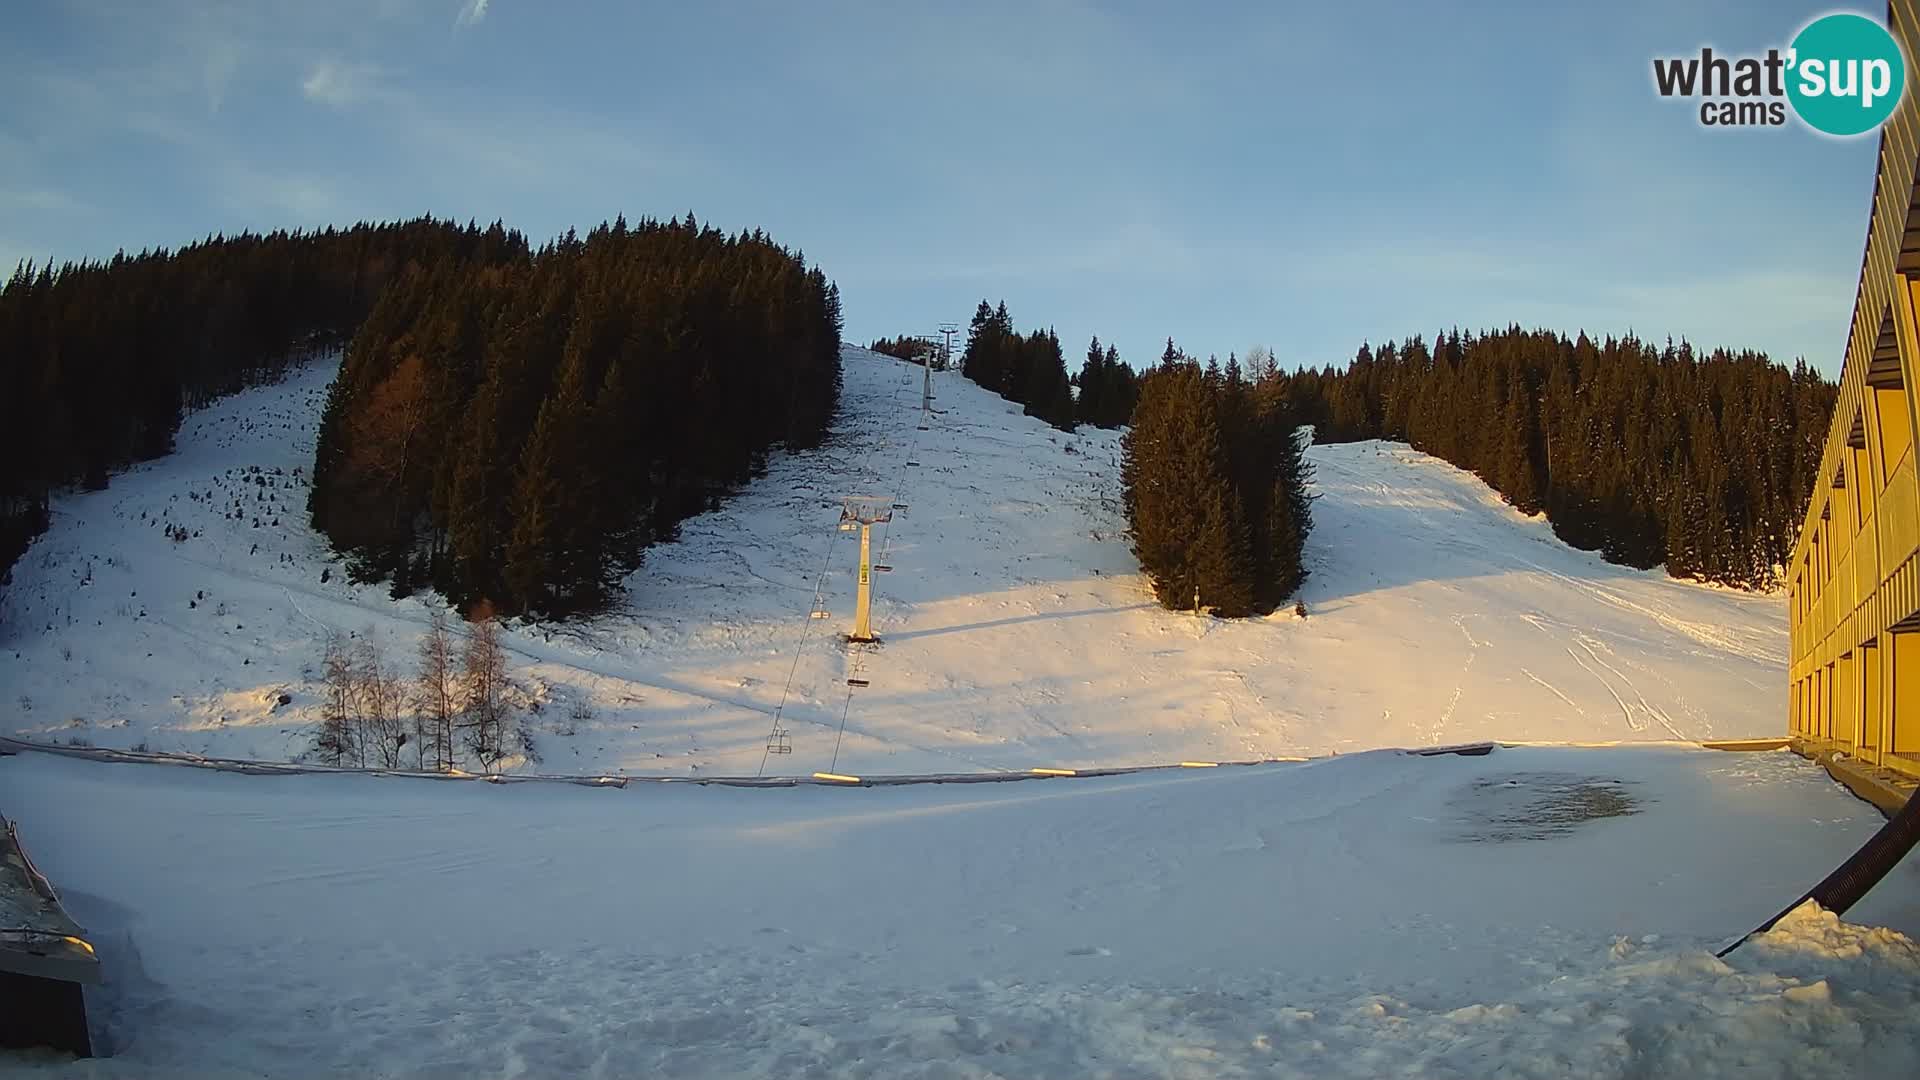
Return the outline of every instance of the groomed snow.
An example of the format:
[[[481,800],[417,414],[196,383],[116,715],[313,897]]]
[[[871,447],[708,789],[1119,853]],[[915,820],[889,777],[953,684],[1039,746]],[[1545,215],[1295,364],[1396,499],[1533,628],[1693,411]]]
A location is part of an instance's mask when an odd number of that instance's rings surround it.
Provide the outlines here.
[[[1624,747],[1501,749],[1482,759],[1375,752],[1305,763],[1009,784],[871,789],[507,786],[341,775],[262,777],[27,755],[0,759],[0,791],[35,856],[99,945],[110,982],[91,1002],[113,1057],[72,1064],[45,1055],[0,1057],[0,1072],[101,1077],[510,1076],[1131,1077],[1917,1075],[1920,1031],[1920,871],[1910,859],[1850,915],[1874,930],[1807,909],[1721,963],[1710,952],[1796,895],[1880,824],[1877,815],[1792,754]]]
[[[940,415],[917,432],[920,370],[852,347],[845,352],[846,401],[833,439],[819,451],[775,458],[767,475],[648,555],[621,610],[586,627],[520,627],[507,637],[542,762],[514,766],[542,771],[753,775],[781,700],[795,752],[768,771],[947,772],[1280,757],[1477,740],[1666,740],[1779,734],[1784,722],[1785,609],[1782,599],[1715,590],[1615,566],[1557,542],[1543,522],[1518,515],[1475,478],[1400,445],[1371,443],[1313,448],[1318,493],[1304,621],[1290,611],[1237,625],[1159,610],[1122,536],[1115,432],[1057,433],[951,372],[935,375]],[[0,612],[0,675],[12,734],[33,739],[285,761],[306,750],[320,695],[314,680],[325,630],[373,631],[397,659],[409,659],[432,601],[390,601],[383,586],[352,586],[304,521],[304,474],[331,366],[315,365],[285,383],[233,396],[187,419],[176,454],[116,478],[107,491],[58,499],[53,528],[22,559]],[[856,541],[833,527],[844,494],[892,495],[911,505],[875,537],[891,573],[877,575],[878,653],[848,652]],[[828,620],[807,620],[823,564]],[[850,674],[873,683],[848,700]]]

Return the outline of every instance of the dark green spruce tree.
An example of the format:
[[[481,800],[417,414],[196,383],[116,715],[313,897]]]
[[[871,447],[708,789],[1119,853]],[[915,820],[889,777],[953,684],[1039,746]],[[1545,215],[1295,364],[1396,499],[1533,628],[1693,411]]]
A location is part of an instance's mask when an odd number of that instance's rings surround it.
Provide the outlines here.
[[[1168,345],[1173,357],[1139,379],[1139,397],[1124,441],[1123,487],[1133,549],[1163,606],[1175,609],[1205,608],[1224,618],[1272,611],[1304,581],[1304,541],[1311,526],[1309,476],[1288,403],[1269,386],[1247,383],[1235,358],[1215,377]]]

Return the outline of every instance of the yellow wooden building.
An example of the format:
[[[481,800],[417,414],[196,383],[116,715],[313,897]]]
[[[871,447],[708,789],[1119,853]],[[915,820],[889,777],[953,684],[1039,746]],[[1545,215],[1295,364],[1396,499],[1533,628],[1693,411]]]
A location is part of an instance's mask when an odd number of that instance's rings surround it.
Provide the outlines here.
[[[1808,510],[1788,571],[1791,639],[1789,730],[1811,751],[1841,751],[1895,772],[1920,778],[1920,554],[1920,489],[1916,488],[1914,390],[1920,369],[1920,113],[1912,87],[1883,129],[1865,254],[1835,410]],[[1894,0],[1887,20],[1909,57],[1920,56],[1920,13],[1915,0]]]

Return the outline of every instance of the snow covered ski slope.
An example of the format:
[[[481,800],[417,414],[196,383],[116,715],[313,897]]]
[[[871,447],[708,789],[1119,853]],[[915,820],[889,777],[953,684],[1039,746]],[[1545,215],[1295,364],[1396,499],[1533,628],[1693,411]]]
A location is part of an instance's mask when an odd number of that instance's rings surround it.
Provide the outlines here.
[[[1007,784],[854,789],[452,784],[348,775],[261,777],[25,755],[0,759],[6,807],[98,947],[109,978],[91,1006],[111,1058],[80,1064],[0,1054],[0,1071],[150,1080],[239,1076],[601,1077],[1696,1077],[1914,1076],[1920,1067],[1920,869],[1899,867],[1842,923],[1809,909],[1719,962],[1711,951],[1772,913],[1879,825],[1878,815],[1794,754],[1624,747],[1503,749],[1479,758],[1378,752],[1303,763]]]
[[[755,773],[777,709],[795,750],[769,771],[946,772],[1296,756],[1476,740],[1659,740],[1768,735],[1781,732],[1786,644],[1784,601],[1681,583],[1569,549],[1464,473],[1397,444],[1314,447],[1317,493],[1304,621],[1291,612],[1235,624],[1160,610],[1149,595],[1122,534],[1116,432],[1058,433],[952,373],[935,374],[938,414],[919,432],[919,369],[852,347],[845,352],[846,396],[834,437],[821,450],[775,459],[767,475],[648,555],[621,610],[586,626],[516,628],[507,638],[540,761],[520,768],[690,775]],[[303,753],[317,712],[320,639],[328,628],[374,633],[396,658],[409,657],[433,602],[350,584],[304,521],[304,475],[330,368],[316,365],[284,384],[239,394],[189,418],[175,455],[116,478],[109,490],[60,499],[52,530],[22,559],[0,615],[0,681],[8,708],[3,730],[24,738],[283,760]],[[851,649],[838,639],[851,621],[857,537],[834,529],[841,495],[884,495],[909,505],[876,533],[878,650]],[[810,620],[817,581],[830,619]],[[847,677],[872,684],[848,696]]]
[[[755,774],[777,711],[794,745],[768,772],[915,773],[1300,756],[1318,760],[1089,779],[888,788],[494,785],[343,775],[257,776],[81,761],[37,752],[0,759],[0,801],[99,948],[108,984],[92,1004],[108,1060],[0,1054],[0,1074],[118,1076],[1378,1076],[1910,1075],[1920,1068],[1920,869],[1901,865],[1844,922],[1806,908],[1721,962],[1710,955],[1804,889],[1878,826],[1878,816],[1796,755],[1698,750],[1669,741],[1778,733],[1785,645],[1782,601],[1675,582],[1572,551],[1458,470],[1390,443],[1319,448],[1308,613],[1231,623],[1161,610],[1147,593],[1122,534],[1116,433],[1057,433],[949,373],[937,376],[938,414],[918,429],[919,369],[850,348],[845,408],[826,447],[773,461],[767,475],[648,555],[621,609],[587,625],[514,627],[507,636],[522,713],[546,772]],[[331,627],[370,634],[407,657],[435,602],[351,584],[304,523],[304,474],[330,370],[317,367],[191,417],[177,454],[58,504],[54,528],[23,558],[5,602],[0,672],[13,732],[29,739],[273,759],[298,757],[311,737],[321,636]],[[844,494],[905,504],[877,534],[876,648],[847,647],[856,542],[834,527]],[[1653,742],[1607,748],[1511,747],[1473,758],[1362,750],[1486,739]]]

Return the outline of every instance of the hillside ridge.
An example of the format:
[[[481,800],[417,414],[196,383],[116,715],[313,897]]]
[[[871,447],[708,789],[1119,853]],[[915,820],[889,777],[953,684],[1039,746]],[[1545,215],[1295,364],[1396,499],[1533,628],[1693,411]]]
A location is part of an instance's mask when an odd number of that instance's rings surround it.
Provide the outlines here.
[[[1569,548],[1470,475],[1396,443],[1314,446],[1316,517],[1302,597],[1310,614],[1228,622],[1159,609],[1129,552],[1119,494],[1119,432],[1059,432],[951,372],[934,373],[937,415],[919,432],[920,368],[849,346],[842,409],[824,446],[772,459],[767,473],[648,553],[615,613],[584,623],[515,625],[504,637],[538,760],[514,763],[526,771],[753,775],[777,710],[795,751],[769,771],[953,772],[1279,757],[1481,740],[1673,740],[1774,734],[1787,644],[1782,600],[1679,582]],[[128,471],[106,491],[62,497],[51,529],[22,559],[5,605],[0,668],[14,695],[8,733],[31,739],[281,760],[303,753],[317,715],[323,630],[374,631],[391,658],[407,666],[437,598],[389,599],[385,585],[352,585],[298,511],[330,367],[322,362],[189,416],[174,455]],[[896,495],[908,507],[876,531],[878,648],[847,646],[858,541],[834,528],[842,495]],[[817,585],[829,618],[809,620]],[[849,695],[845,680],[856,673],[872,685]]]

